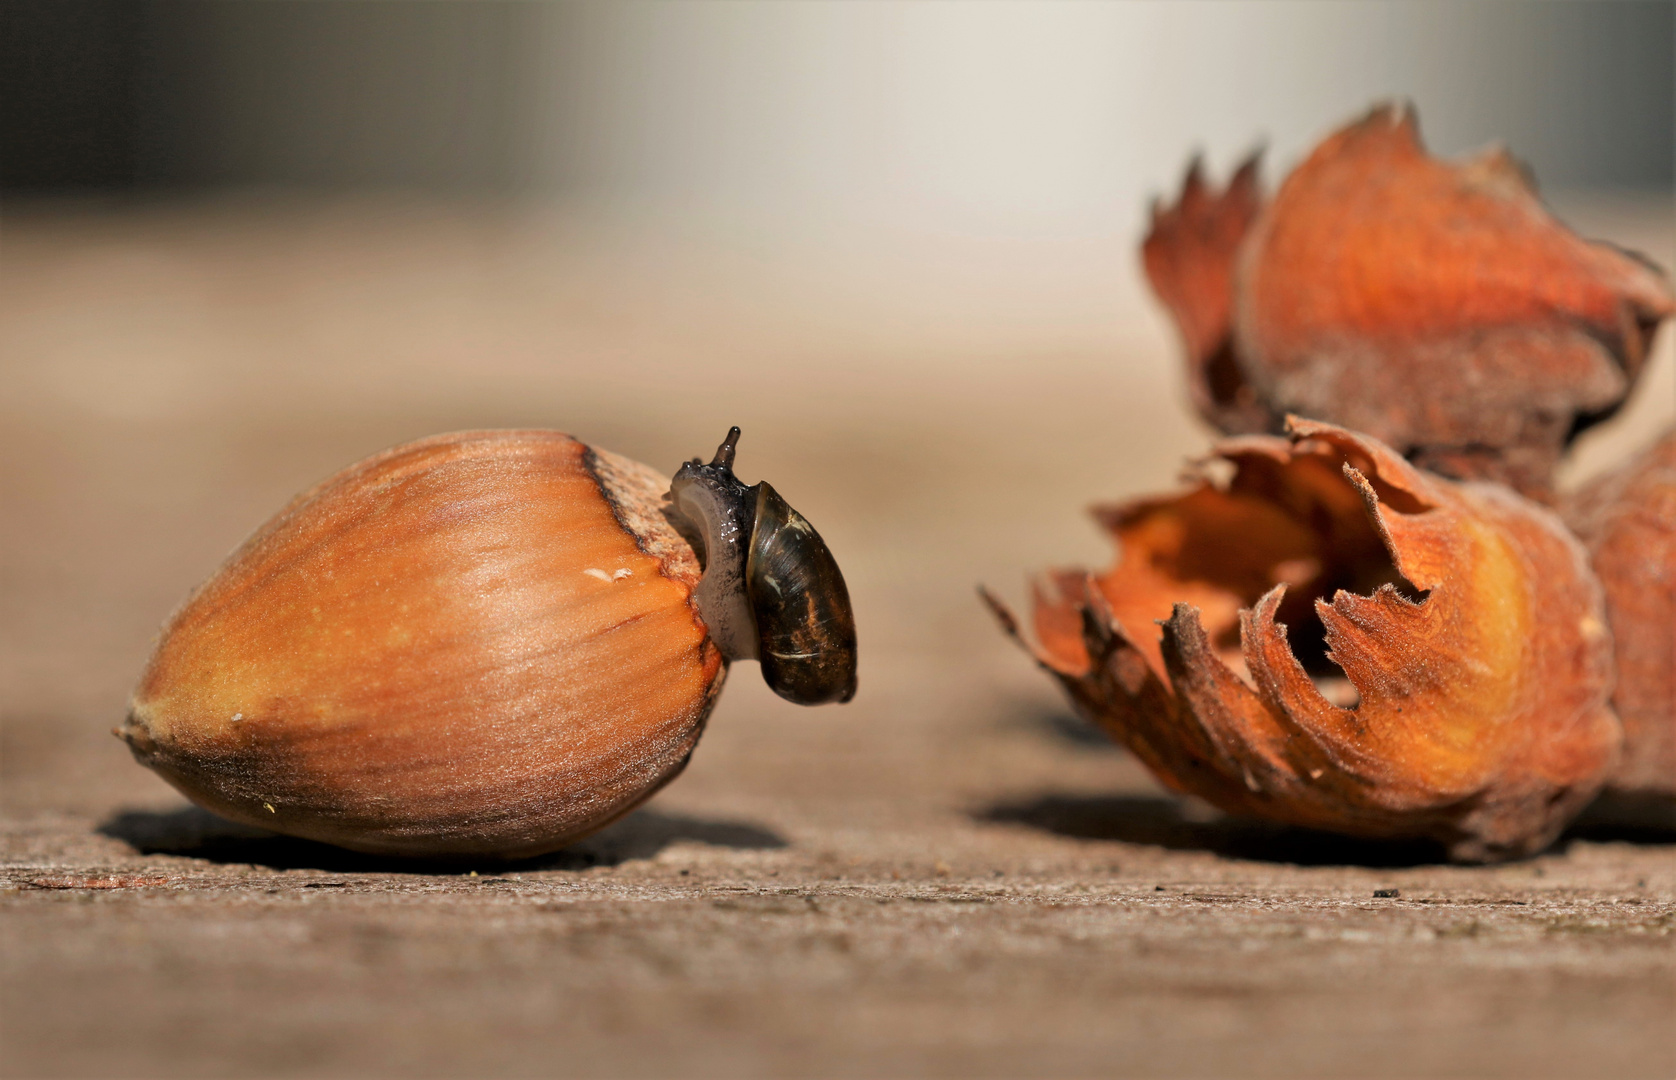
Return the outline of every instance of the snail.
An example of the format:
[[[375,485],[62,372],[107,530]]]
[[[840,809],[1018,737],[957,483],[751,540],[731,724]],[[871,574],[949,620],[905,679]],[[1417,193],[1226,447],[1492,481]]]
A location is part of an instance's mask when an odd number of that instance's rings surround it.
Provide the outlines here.
[[[705,560],[705,573],[693,597],[713,641],[728,660],[759,659],[766,683],[780,696],[802,705],[850,701],[856,690],[856,635],[847,591],[837,564],[816,530],[765,481],[748,488],[731,471],[741,429],[733,426],[708,466],[697,457],[681,466],[670,489],[674,513],[691,529],[697,529]]]
[[[710,465],[684,464],[673,486],[652,469],[553,431],[481,431],[442,435],[394,448],[342,471],[299,497],[246,541],[167,622],[117,732],[138,759],[199,805],[235,821],[376,855],[525,858],[558,849],[628,813],[679,774],[689,759],[734,659],[760,658],[767,683],[790,701],[848,701],[856,689],[856,634],[842,574],[819,535],[766,482],[747,488],[731,472],[739,431],[734,428]]]

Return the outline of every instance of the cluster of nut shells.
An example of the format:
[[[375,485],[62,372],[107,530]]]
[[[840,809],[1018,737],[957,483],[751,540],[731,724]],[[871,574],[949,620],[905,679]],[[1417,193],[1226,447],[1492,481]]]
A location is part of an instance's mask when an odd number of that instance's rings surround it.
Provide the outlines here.
[[[1108,571],[1057,570],[1035,585],[1034,645],[1003,603],[983,594],[1004,627],[1057,679],[1078,709],[1127,747],[1166,785],[1236,814],[1367,837],[1436,839],[1459,861],[1511,859],[1544,849],[1606,783],[1619,792],[1676,797],[1676,432],[1625,470],[1554,512],[1556,467],[1575,434],[1617,411],[1641,377],[1658,324],[1676,309],[1668,280],[1641,257],[1576,237],[1543,208],[1525,171],[1500,148],[1455,165],[1426,155],[1412,110],[1384,105],[1323,141],[1266,201],[1254,155],[1216,192],[1193,163],[1176,204],[1155,208],[1142,263],[1182,336],[1190,398],[1199,415],[1229,437],[1212,451],[1232,477],[1219,484],[1206,468],[1187,491],[1095,509],[1120,551]]]

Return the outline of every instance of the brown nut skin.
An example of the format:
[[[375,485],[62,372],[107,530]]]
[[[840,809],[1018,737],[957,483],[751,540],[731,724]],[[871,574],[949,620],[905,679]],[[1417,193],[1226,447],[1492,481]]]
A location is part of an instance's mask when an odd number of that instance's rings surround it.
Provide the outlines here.
[[[136,756],[194,801],[231,820],[370,853],[434,857],[524,857],[553,850],[625,814],[682,771],[725,677],[726,665],[689,602],[701,574],[694,552],[661,515],[668,481],[650,469],[551,431],[487,431],[443,435],[396,448],[351,467],[303,495],[246,542],[169,620],[119,731]]]
[[[1193,395],[1204,417],[1228,434],[1277,429],[1281,416],[1294,412],[1346,426],[1377,437],[1428,469],[1458,478],[1499,480],[1540,501],[1553,501],[1553,468],[1574,434],[1618,409],[1642,373],[1656,327],[1676,309],[1669,282],[1651,265],[1612,246],[1580,239],[1545,210],[1520,165],[1498,148],[1457,164],[1433,159],[1423,148],[1413,110],[1386,104],[1327,138],[1288,177],[1267,205],[1255,211],[1254,161],[1245,163],[1224,194],[1205,193],[1196,170],[1189,173],[1179,204],[1156,213],[1142,252],[1155,289],[1182,325]],[[1191,299],[1225,283],[1231,291],[1223,307]],[[1228,240],[1240,221],[1250,226],[1236,244]],[[1214,245],[1196,239],[1209,231],[1219,237]]]
[[[1098,511],[1121,548],[1119,563],[1102,575],[1060,571],[1051,590],[1037,589],[1035,658],[1060,682],[1081,711],[1125,744],[1170,788],[1202,796],[1227,812],[1368,837],[1434,837],[1459,861],[1490,861],[1527,855],[1545,847],[1598,790],[1618,751],[1622,730],[1605,702],[1611,688],[1611,645],[1595,580],[1580,547],[1551,513],[1495,484],[1456,484],[1421,472],[1374,438],[1293,417],[1290,440],[1259,436],[1226,441],[1215,452],[1237,470],[1225,488],[1205,479],[1193,491]],[[991,598],[1006,631],[1019,638],[1016,619]],[[1322,682],[1313,681],[1299,655],[1311,660]]]
[[[1608,779],[1608,791],[1625,795],[1655,795],[1676,801],[1676,429],[1611,475],[1589,484],[1564,505],[1565,518],[1585,543],[1605,592],[1607,616],[1614,636],[1617,679],[1612,703],[1626,730],[1622,761]]]

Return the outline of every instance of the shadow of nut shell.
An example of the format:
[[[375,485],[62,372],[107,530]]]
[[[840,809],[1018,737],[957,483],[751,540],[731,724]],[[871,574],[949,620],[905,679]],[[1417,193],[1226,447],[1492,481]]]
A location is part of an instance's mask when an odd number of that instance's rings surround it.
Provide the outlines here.
[[[1135,753],[1170,788],[1204,797],[1227,812],[1370,837],[1435,837],[1463,862],[1524,856],[1545,847],[1598,790],[1617,753],[1622,731],[1606,703],[1611,684],[1611,646],[1597,584],[1577,543],[1550,512],[1495,485],[1456,484],[1420,472],[1378,441],[1329,425],[1292,418],[1290,440],[1258,435],[1225,441],[1215,451],[1233,477],[1220,485],[1206,475],[1186,493],[1099,510],[1120,548],[1118,563],[1102,575],[1062,570],[1037,588],[1034,657],[1062,683],[1077,707]],[[1015,618],[989,597],[1006,631],[1020,637]]]
[[[1536,498],[1551,502],[1554,465],[1574,434],[1617,410],[1643,371],[1657,325],[1676,310],[1669,281],[1647,262],[1610,245],[1582,240],[1542,207],[1523,168],[1500,147],[1456,164],[1426,154],[1413,110],[1386,104],[1325,139],[1262,206],[1254,158],[1245,162],[1221,194],[1206,188],[1196,166],[1189,171],[1177,204],[1155,209],[1142,254],[1149,278],[1182,332],[1192,396],[1201,414],[1226,434],[1278,430],[1281,416],[1295,412],[1369,433],[1425,467],[1457,478],[1501,480]]]
[[[1608,781],[1608,788],[1622,794],[1656,794],[1676,799],[1676,433],[1675,429],[1613,475],[1589,484],[1565,505],[1566,518],[1585,543],[1605,592],[1607,614],[1614,638],[1617,678],[1612,701],[1625,730],[1624,753]]]
[[[365,852],[425,856],[527,856],[555,849],[632,809],[683,769],[723,681],[726,666],[688,601],[701,573],[693,551],[662,516],[669,481],[648,468],[549,431],[494,431],[438,436],[388,451],[350,468],[303,495],[246,542],[172,617],[140,682],[121,734],[138,758],[194,801],[232,820]]]

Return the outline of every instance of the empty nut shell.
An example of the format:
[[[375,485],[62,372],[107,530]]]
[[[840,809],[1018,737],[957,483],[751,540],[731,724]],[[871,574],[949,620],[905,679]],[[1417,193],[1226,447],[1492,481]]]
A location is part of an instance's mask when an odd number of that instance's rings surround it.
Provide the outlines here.
[[[1206,478],[1190,491],[1097,511],[1121,548],[1117,564],[1099,576],[1064,570],[1037,591],[1034,657],[1061,683],[1080,710],[1128,747],[1169,787],[1202,796],[1228,812],[1369,837],[1433,837],[1461,861],[1518,857],[1544,848],[1598,790],[1617,753],[1622,731],[1606,703],[1611,684],[1611,647],[1599,589],[1580,546],[1550,512],[1496,485],[1454,483],[1420,472],[1379,441],[1330,425],[1292,419],[1290,440],[1260,435],[1225,441],[1215,452],[1235,470],[1225,486]],[[991,597],[1004,628],[1018,638],[1016,619]]]
[[[1176,205],[1157,209],[1142,251],[1148,275],[1181,329],[1194,401],[1202,415],[1226,433],[1277,431],[1281,416],[1296,413],[1346,426],[1377,437],[1428,469],[1459,478],[1500,480],[1537,499],[1551,501],[1554,465],[1574,434],[1618,409],[1641,374],[1656,326],[1676,309],[1669,282],[1647,262],[1606,244],[1583,241],[1542,207],[1523,168],[1499,147],[1457,164],[1427,155],[1413,110],[1386,105],[1324,140],[1262,206],[1253,158],[1242,166],[1223,193],[1206,188],[1195,164]]]

